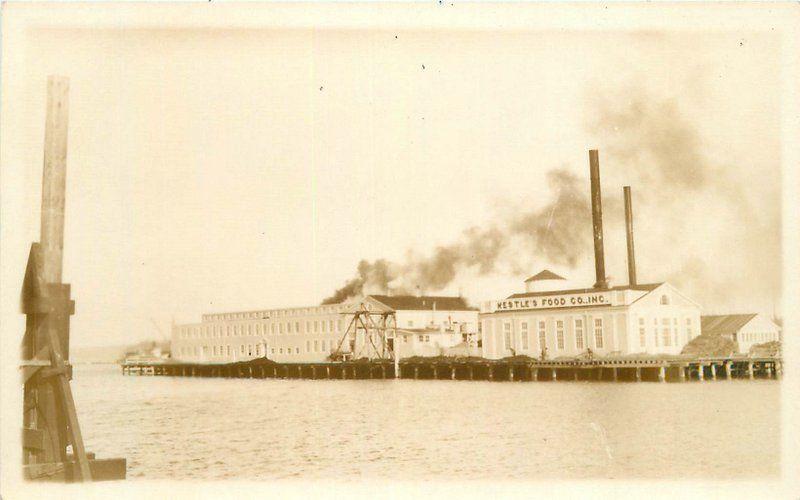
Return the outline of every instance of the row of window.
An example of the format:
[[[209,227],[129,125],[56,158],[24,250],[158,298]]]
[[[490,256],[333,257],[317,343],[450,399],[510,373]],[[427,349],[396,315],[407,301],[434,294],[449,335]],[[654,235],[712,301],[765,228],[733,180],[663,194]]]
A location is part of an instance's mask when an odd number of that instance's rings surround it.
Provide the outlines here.
[[[740,341],[745,342],[766,342],[773,341],[777,340],[777,334],[773,332],[744,332],[739,335]]]
[[[212,314],[203,315],[203,321],[223,321],[247,319],[268,319],[272,317],[279,317],[320,314],[319,315],[343,312],[346,306],[338,304],[336,305],[322,306],[316,307],[287,309],[269,310],[230,313]]]
[[[235,347],[231,345],[216,345],[210,346],[206,345],[204,346],[185,346],[179,348],[179,352],[182,357],[193,356],[198,358],[201,354],[205,357],[232,357],[235,351]],[[324,353],[329,351],[333,351],[336,347],[336,341],[332,340],[308,340],[305,345],[305,353]],[[267,348],[261,343],[255,344],[240,344],[237,354],[243,357],[262,357]],[[274,347],[270,348],[270,354],[301,354],[301,348],[297,346],[290,347]]]
[[[654,347],[664,346],[665,347],[680,346],[678,318],[661,318],[659,327],[659,318],[653,318],[652,329],[652,343]],[[638,320],[639,342],[641,348],[647,348],[647,327],[645,318],[640,317]],[[684,318],[686,343],[690,341],[695,337],[692,318]]]
[[[585,336],[584,322],[583,318],[574,318],[573,323],[575,335],[575,347],[579,350],[584,350],[589,344],[588,340]],[[604,341],[603,322],[602,318],[594,318],[593,328],[595,348],[602,349],[604,345]],[[556,320],[554,326],[555,327],[556,349],[560,350],[564,350],[566,346],[565,335],[565,324],[564,320]],[[526,351],[530,349],[529,334],[529,323],[523,320],[520,324],[519,347],[520,351]],[[543,320],[536,322],[538,338],[538,350],[547,349],[549,348],[547,340],[547,323]],[[503,322],[503,345],[504,349],[509,349],[513,347],[512,338],[512,322]]]
[[[282,322],[235,324],[229,325],[200,325],[179,327],[179,337],[184,339],[189,338],[214,338],[236,336],[260,336],[266,334],[284,334],[321,333],[340,333],[344,327],[343,319],[336,320],[325,320]]]

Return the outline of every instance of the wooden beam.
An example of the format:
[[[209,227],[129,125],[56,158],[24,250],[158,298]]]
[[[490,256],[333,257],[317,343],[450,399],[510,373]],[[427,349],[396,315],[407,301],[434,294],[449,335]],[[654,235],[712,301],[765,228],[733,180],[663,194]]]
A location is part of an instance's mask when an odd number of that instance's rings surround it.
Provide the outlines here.
[[[23,466],[24,478],[31,480],[38,480],[62,482],[73,482],[80,479],[79,466],[74,462],[62,462],[58,463],[46,463],[28,464]],[[111,459],[93,459],[88,461],[88,465],[91,471],[91,475],[95,481],[114,480],[122,480],[126,478],[126,458],[113,458]]]
[[[58,76],[49,76],[47,84],[47,106],[46,115],[41,214],[41,232],[40,239],[43,261],[43,278],[45,283],[61,283],[62,277],[65,202],[68,113],[68,102],[69,82],[67,78]]]

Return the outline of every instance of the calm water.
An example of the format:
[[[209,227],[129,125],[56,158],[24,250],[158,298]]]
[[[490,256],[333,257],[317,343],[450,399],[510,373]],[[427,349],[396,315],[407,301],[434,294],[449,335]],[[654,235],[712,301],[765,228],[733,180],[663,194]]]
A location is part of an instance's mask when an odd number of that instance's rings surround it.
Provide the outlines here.
[[[87,449],[103,457],[128,457],[128,478],[208,478],[272,479],[297,477],[344,480],[365,477],[463,479],[641,478],[729,478],[778,476],[779,472],[779,383],[774,381],[745,381],[674,384],[642,383],[499,383],[456,381],[340,381],[210,379],[122,376],[117,366],[75,366],[73,389]]]

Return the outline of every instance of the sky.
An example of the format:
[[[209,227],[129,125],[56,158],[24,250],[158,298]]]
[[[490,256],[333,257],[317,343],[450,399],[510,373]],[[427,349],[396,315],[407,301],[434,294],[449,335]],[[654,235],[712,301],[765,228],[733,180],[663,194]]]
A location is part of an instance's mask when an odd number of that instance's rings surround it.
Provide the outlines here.
[[[263,28],[120,26],[39,26],[17,33],[13,53],[4,39],[2,158],[4,180],[16,182],[15,205],[4,204],[3,226],[20,244],[4,250],[5,299],[21,282],[24,266],[15,274],[5,264],[23,262],[30,242],[38,239],[46,76],[54,73],[70,77],[64,277],[77,304],[70,335],[74,346],[122,345],[168,335],[170,322],[198,322],[202,313],[318,304],[356,276],[358,262],[385,259],[402,271],[435,263],[438,249],[462,249],[497,234],[500,242],[486,266],[468,252],[454,262],[455,273],[442,288],[425,287],[426,294],[462,294],[474,304],[522,291],[525,278],[547,267],[586,288],[595,282],[589,210],[588,149],[599,149],[605,218],[606,266],[613,285],[627,283],[621,186],[633,186],[638,281],[669,281],[702,306],[704,313],[781,312],[781,44],[770,32],[649,30],[643,31],[521,30],[331,27]],[[420,276],[412,272],[403,285],[413,287]]]

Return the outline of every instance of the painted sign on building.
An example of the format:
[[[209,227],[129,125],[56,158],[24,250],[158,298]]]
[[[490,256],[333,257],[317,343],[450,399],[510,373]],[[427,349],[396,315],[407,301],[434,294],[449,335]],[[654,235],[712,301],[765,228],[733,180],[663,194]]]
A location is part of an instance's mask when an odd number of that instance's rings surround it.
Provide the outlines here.
[[[572,294],[568,295],[555,295],[508,299],[495,302],[494,312],[522,310],[573,307],[598,306],[611,305],[611,294],[607,292],[601,292],[597,293]]]

